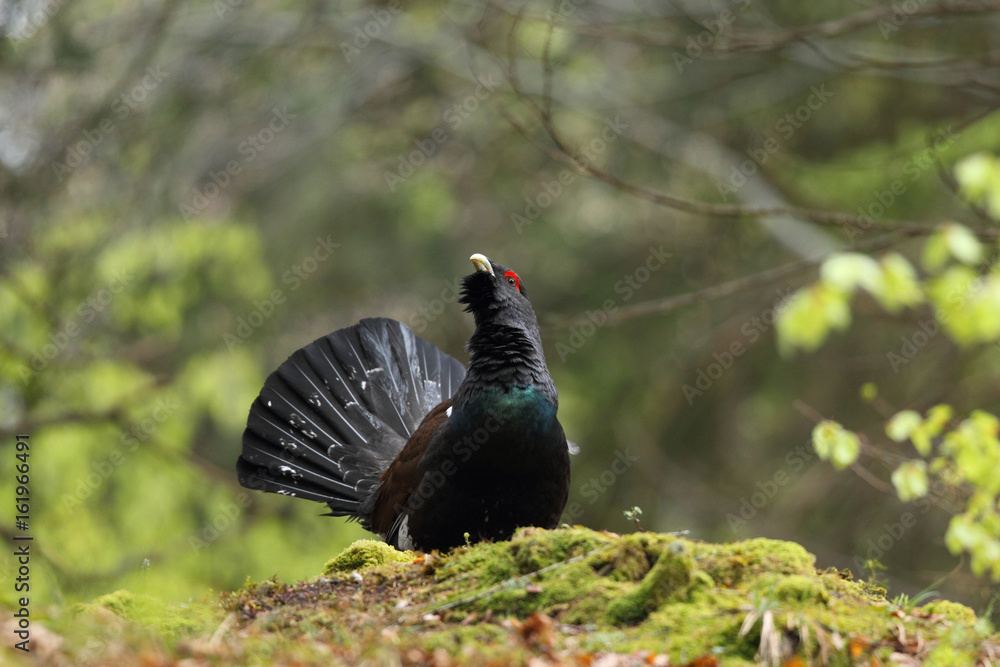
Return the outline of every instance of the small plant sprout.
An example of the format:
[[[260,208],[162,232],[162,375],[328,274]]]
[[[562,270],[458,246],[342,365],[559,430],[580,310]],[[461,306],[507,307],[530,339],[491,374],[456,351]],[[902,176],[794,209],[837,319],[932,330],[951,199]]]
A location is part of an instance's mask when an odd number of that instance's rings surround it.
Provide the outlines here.
[[[640,524],[639,518],[642,514],[641,508],[637,506],[633,506],[632,508],[623,512],[625,518],[633,522],[639,532],[645,532],[644,528]]]

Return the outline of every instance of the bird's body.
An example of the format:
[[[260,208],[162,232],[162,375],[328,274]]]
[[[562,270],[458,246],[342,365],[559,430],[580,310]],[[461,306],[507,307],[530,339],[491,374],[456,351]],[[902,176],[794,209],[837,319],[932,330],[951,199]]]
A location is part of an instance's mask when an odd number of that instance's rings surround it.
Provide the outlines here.
[[[471,355],[469,370],[398,322],[383,318],[369,319],[320,339],[294,353],[268,380],[251,409],[237,470],[243,486],[326,502],[334,516],[351,516],[398,548],[445,549],[470,541],[507,539],[518,526],[556,527],[567,499],[570,469],[567,440],[557,419],[558,397],[544,360],[536,318],[516,273],[474,254],[475,272],[464,279],[461,300],[476,317],[476,330],[467,344]]]

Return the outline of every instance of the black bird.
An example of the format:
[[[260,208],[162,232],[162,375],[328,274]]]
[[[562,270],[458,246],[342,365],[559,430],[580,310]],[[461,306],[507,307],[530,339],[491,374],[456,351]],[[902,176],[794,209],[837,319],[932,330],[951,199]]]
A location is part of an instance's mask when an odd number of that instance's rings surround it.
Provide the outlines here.
[[[387,318],[362,319],[357,325],[333,332],[293,353],[268,379],[251,408],[237,468],[240,483],[245,487],[327,503],[331,516],[349,516],[399,549],[445,550],[469,541],[508,539],[518,526],[556,527],[567,500],[570,476],[569,445],[557,417],[558,395],[545,362],[537,319],[517,273],[474,253],[475,272],[463,278],[460,300],[474,316],[476,328],[466,347],[471,356],[468,370],[403,324]]]

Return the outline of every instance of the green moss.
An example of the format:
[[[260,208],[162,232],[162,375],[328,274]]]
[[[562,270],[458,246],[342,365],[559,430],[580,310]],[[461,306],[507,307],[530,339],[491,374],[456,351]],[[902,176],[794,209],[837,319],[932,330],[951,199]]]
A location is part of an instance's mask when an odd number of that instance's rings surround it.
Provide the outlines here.
[[[457,576],[461,582],[463,574],[472,574],[470,578],[484,585],[496,584],[517,575],[518,568],[511,550],[505,546],[492,543],[485,543],[470,547],[466,547],[455,550],[447,561],[436,568],[437,580],[444,581]]]
[[[814,576],[810,577],[803,575],[782,575],[769,573],[760,576],[755,585],[756,590],[766,591],[766,597],[773,600],[792,602],[817,602],[825,604],[830,598],[830,594],[822,580]]]
[[[580,556],[610,542],[610,538],[590,530],[578,527],[574,527],[555,531],[548,531],[537,528],[525,528],[518,531],[508,545],[521,574],[533,572],[576,556]]]
[[[507,542],[473,544],[419,559],[372,540],[359,541],[327,564],[324,577],[288,584],[267,580],[226,595],[210,623],[176,624],[186,611],[121,591],[95,601],[91,608],[102,609],[69,638],[121,634],[116,616],[137,620],[148,629],[142,641],[128,631],[121,635],[136,648],[134,661],[105,660],[117,664],[140,664],[143,651],[162,651],[162,637],[180,637],[166,661],[191,658],[214,664],[244,663],[320,665],[372,663],[526,664],[537,658],[574,664],[592,659],[594,653],[632,655],[639,651],[667,655],[671,664],[685,664],[712,654],[721,665],[753,665],[767,626],[807,664],[817,663],[821,645],[829,665],[886,663],[901,629],[907,637],[922,637],[915,659],[930,665],[972,664],[985,643],[999,639],[964,606],[940,600],[906,614],[864,583],[836,570],[816,572],[812,555],[793,543],[759,539],[715,545],[652,532],[620,536],[575,527],[556,530],[524,529]],[[344,572],[364,568],[363,578],[342,576]],[[203,604],[193,615],[213,610]]]
[[[635,535],[630,535],[608,544],[606,548],[591,556],[588,561],[598,575],[609,577],[617,581],[638,582],[648,573],[651,568],[650,556],[647,552],[651,541],[647,538]]]
[[[337,556],[326,563],[322,572],[326,575],[349,572],[391,563],[401,563],[412,562],[416,556],[415,552],[397,550],[385,542],[367,539],[363,539],[355,542]]]
[[[797,574],[811,576],[815,573],[815,557],[798,544],[782,541],[758,538],[739,542],[720,544],[694,543],[693,548],[698,565],[721,585],[731,587],[737,585],[745,579],[766,572],[785,574]]]
[[[972,665],[976,663],[975,655],[946,644],[940,644],[932,649],[923,662],[923,667],[953,667],[957,665]]]
[[[935,600],[924,605],[919,609],[928,614],[938,614],[962,626],[972,626],[976,621],[976,616],[974,611],[964,605],[950,601],[944,600]]]
[[[100,608],[106,609],[117,616],[137,623],[170,640],[204,629],[212,613],[202,605],[182,605],[166,602],[148,595],[136,594],[126,590],[119,590],[96,599],[91,603],[80,608],[84,613]]]
[[[664,604],[669,599],[687,600],[692,588],[700,585],[713,586],[711,578],[699,569],[683,542],[677,541],[661,551],[658,559],[639,584],[610,604],[605,615],[606,619],[613,624],[631,624],[640,622],[652,611]]]

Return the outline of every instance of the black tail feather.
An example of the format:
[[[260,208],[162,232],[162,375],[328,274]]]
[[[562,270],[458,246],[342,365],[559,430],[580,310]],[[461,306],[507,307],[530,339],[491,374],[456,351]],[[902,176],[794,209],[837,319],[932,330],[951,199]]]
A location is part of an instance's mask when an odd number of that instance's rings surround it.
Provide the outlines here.
[[[326,502],[335,516],[350,515],[368,524],[365,501],[374,491],[381,475],[429,410],[455,393],[465,373],[463,366],[401,323],[385,318],[372,318],[319,339],[295,352],[268,379],[252,406],[243,438],[243,450],[237,465],[239,481],[245,487]]]

